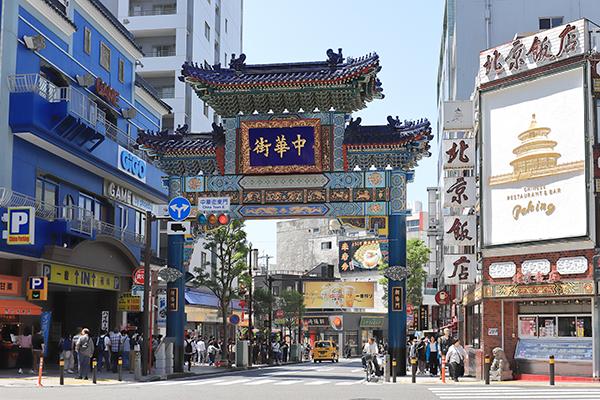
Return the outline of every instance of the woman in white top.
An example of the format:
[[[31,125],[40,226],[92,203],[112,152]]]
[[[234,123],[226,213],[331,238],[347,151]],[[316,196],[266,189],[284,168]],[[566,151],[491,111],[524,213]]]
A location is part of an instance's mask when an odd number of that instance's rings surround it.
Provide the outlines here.
[[[458,383],[458,378],[464,371],[464,361],[468,356],[465,350],[460,344],[460,340],[458,337],[454,342],[449,348],[446,357],[446,361],[450,367],[450,373],[454,381]]]

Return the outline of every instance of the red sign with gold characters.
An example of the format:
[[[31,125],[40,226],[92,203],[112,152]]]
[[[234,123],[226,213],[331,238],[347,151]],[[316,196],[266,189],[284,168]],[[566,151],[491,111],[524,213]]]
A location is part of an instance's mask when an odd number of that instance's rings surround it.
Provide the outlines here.
[[[20,296],[20,277],[4,275],[0,275],[0,296]]]
[[[450,294],[446,291],[441,290],[443,291],[438,291],[435,296],[435,301],[440,305],[445,305],[449,304],[450,300]]]

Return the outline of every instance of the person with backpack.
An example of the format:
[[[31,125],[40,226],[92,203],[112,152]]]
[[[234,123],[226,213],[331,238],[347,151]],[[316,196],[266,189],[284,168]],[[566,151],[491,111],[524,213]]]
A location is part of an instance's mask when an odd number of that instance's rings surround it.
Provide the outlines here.
[[[104,360],[106,365],[104,369],[108,372],[110,368],[109,359],[108,348],[110,343],[110,339],[107,335],[107,331],[103,329],[98,337],[96,341],[95,347],[97,358],[97,371],[101,373],[103,360]]]
[[[211,340],[208,345],[207,352],[209,360],[209,366],[212,366],[215,362],[215,357],[218,351],[217,347],[214,345],[216,344],[214,340]]]
[[[94,353],[94,344],[92,340],[89,336],[89,330],[86,328],[84,328],[76,343],[75,348],[78,354],[78,364],[79,362],[78,373],[76,379],[88,379],[87,375],[89,370],[89,365],[90,359]]]
[[[188,365],[188,371],[191,371],[192,357],[196,350],[195,349],[195,344],[193,340],[192,341],[189,334],[185,336],[184,347],[184,366],[187,361]]]

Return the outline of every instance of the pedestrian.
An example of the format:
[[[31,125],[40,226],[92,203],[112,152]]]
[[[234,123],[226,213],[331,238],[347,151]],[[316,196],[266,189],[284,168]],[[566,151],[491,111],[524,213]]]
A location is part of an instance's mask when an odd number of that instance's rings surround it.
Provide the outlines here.
[[[344,349],[344,357],[347,358],[351,358],[351,347],[349,342],[346,342]]]
[[[252,349],[252,365],[254,365],[258,364],[258,360],[260,352],[260,345],[255,341],[257,340],[253,340]]]
[[[192,359],[195,351],[195,344],[193,340],[191,339],[189,334],[188,333],[185,337],[184,346],[184,366],[186,362],[187,364],[188,362],[188,371],[192,371],[191,370]]]
[[[279,341],[275,340],[272,344],[272,351],[273,359],[276,364],[279,364],[280,362],[279,357],[280,345]]]
[[[151,348],[151,355],[152,365],[155,369],[156,365],[156,351],[158,348],[159,343],[157,335],[152,335]]]
[[[207,352],[209,360],[209,366],[212,366],[215,362],[215,358],[217,351],[214,340],[211,340],[209,343],[207,350]]]
[[[79,362],[78,373],[76,379],[88,379],[89,364],[90,360],[94,353],[94,345],[92,340],[89,336],[89,330],[85,327],[81,332],[77,341],[75,348],[78,354],[78,364]]]
[[[110,347],[110,363],[113,374],[117,372],[118,360],[121,354],[121,336],[117,327],[113,330],[113,334],[110,338],[109,349]],[[108,372],[108,367],[107,370]]]
[[[427,357],[426,353],[427,349],[427,344],[425,343],[429,341],[426,339],[428,338],[424,337],[418,342],[417,349],[418,368],[420,374],[423,375],[426,373],[425,369],[426,367]]]
[[[32,368],[33,359],[33,355],[31,346],[32,342],[31,328],[28,326],[26,326],[20,338],[20,347],[19,352],[17,358],[16,365],[19,369],[19,375],[24,373],[23,369],[27,370],[31,373],[35,373]]]
[[[200,364],[202,364],[205,362],[206,354],[206,344],[202,337],[200,335],[197,345],[198,359]]]
[[[129,365],[130,369],[130,373],[134,373],[135,365],[135,356],[136,346],[138,347],[136,351],[139,351],[139,345],[136,334],[133,331],[130,335],[129,342],[130,351],[129,355],[130,363]]]
[[[230,364],[234,364],[235,362],[235,345],[234,340],[230,338],[229,340],[228,351],[228,355]]]
[[[108,372],[110,368],[109,350],[110,344],[110,340],[107,334],[107,330],[101,329],[100,333],[95,342],[95,350],[97,361],[97,371],[101,373],[102,367],[102,363],[104,359],[105,365],[105,371]]]
[[[64,369],[69,373],[74,373],[73,368],[74,363],[74,359],[72,349],[72,339],[70,334],[65,333],[62,338],[60,343],[61,353],[61,358],[64,362]]]
[[[79,363],[78,358],[78,353],[76,350],[76,345],[80,337],[81,337],[83,328],[82,327],[78,327],[75,334],[72,339],[72,350],[74,358],[74,365],[78,368]]]
[[[449,348],[446,357],[447,362],[450,367],[450,374],[452,378],[457,383],[459,376],[463,376],[464,372],[465,358],[469,358],[465,350],[460,344],[460,339],[456,338],[453,344]]]
[[[31,343],[31,347],[33,355],[33,360],[32,369],[36,375],[39,371],[40,359],[44,357],[45,344],[44,337],[43,337],[41,328],[37,329],[35,335],[33,335]]]
[[[285,340],[281,347],[281,358],[283,363],[287,363],[288,358],[288,354],[289,346],[287,342]]]
[[[260,346],[261,348],[261,364],[265,364],[267,363],[267,359],[268,349],[266,341],[262,341]]]
[[[122,330],[121,333],[121,343],[122,349],[123,365],[123,369],[124,369],[128,368],[129,364],[129,358],[131,349],[130,344],[129,336],[126,330]]]
[[[429,371],[431,376],[437,376],[438,367],[439,363],[438,348],[438,344],[433,335],[427,345],[427,359],[429,367]]]

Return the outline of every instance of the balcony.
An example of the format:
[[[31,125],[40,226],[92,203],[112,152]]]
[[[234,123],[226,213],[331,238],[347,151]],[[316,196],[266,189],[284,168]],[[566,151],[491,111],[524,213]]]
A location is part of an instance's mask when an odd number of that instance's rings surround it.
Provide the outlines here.
[[[145,236],[140,234],[135,233],[105,222],[94,219],[92,211],[75,206],[56,206],[52,204],[46,203],[5,188],[0,188],[0,207],[31,207],[35,208],[36,217],[51,222],[50,228],[53,234],[68,234],[93,240],[95,239],[96,235],[105,235],[113,237],[121,241],[126,244],[137,247],[142,247],[145,243]]]
[[[143,4],[139,4],[131,3],[131,8],[129,12],[129,17],[146,16],[169,15],[176,14],[177,10],[177,6],[175,3],[171,4],[154,5],[145,3]]]
[[[106,113],[86,94],[79,91],[73,87],[58,87],[39,74],[24,74],[8,76],[8,85],[11,93],[10,124],[14,132],[30,131],[36,133],[52,133],[64,139],[74,145],[91,153],[107,138],[121,145],[147,162],[152,163],[145,152],[139,151],[136,147],[136,139],[106,119]]]

